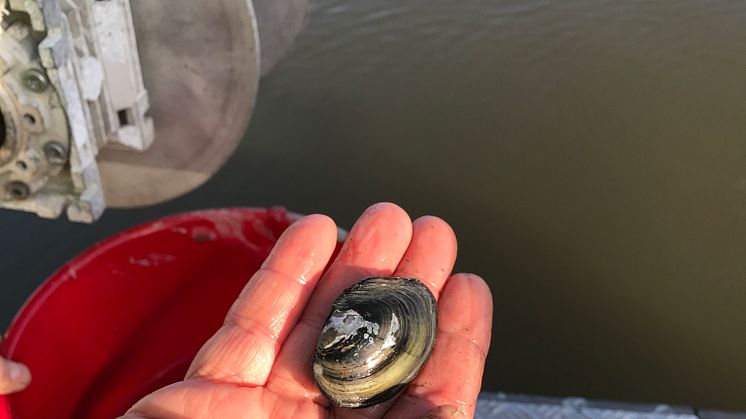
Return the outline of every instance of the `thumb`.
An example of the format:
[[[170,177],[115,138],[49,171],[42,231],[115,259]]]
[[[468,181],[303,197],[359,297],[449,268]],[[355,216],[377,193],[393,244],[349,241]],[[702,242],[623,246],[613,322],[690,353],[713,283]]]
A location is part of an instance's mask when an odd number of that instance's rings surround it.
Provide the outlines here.
[[[14,393],[24,389],[31,383],[31,374],[29,370],[25,365],[0,358],[0,395],[4,395]]]
[[[454,406],[441,406],[437,408],[432,410],[422,417],[422,419],[466,419],[467,416],[460,410]]]

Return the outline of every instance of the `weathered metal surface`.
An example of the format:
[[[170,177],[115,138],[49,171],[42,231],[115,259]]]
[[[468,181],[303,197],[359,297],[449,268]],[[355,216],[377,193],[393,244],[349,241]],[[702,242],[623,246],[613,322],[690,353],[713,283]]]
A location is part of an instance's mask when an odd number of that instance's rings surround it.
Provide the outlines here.
[[[13,193],[0,197],[0,207],[29,211],[46,218],[56,218],[66,211],[70,221],[94,222],[106,208],[95,158],[99,150],[112,143],[133,150],[144,150],[153,140],[153,121],[148,115],[148,97],[142,81],[136,44],[128,0],[93,2],[86,0],[69,0],[63,4],[57,0],[13,0],[2,4],[2,29],[0,33],[0,47],[3,76],[0,86],[3,117],[6,130],[0,153],[0,183]],[[28,193],[17,193],[20,183]]]
[[[55,0],[22,3],[14,0],[13,4],[23,5],[35,30],[45,31],[66,19],[60,40],[50,35],[41,46],[52,78],[63,97],[76,141],[71,154],[71,169],[76,190],[53,193],[42,205],[43,195],[13,200],[4,206],[31,210],[46,217],[57,218],[69,205],[68,216],[77,221],[94,221],[106,207],[139,207],[168,200],[196,188],[217,171],[232,153],[242,137],[252,111],[260,72],[266,73],[290,51],[294,39],[305,25],[310,9],[310,0],[255,0],[261,21],[257,26],[252,0],[222,0],[209,2],[174,0],[169,1],[119,0],[89,4],[80,1],[64,11]],[[86,47],[77,55],[71,53],[70,33]],[[151,115],[157,119],[157,143],[149,149],[153,140],[153,122]],[[70,57],[77,58],[71,71],[62,68]],[[38,188],[31,184],[31,192],[35,194]],[[138,42],[142,68],[138,60]],[[28,82],[46,82],[45,78]],[[260,49],[264,64],[260,65]]]
[[[3,22],[0,33],[0,131],[0,207],[29,211],[48,217],[57,217],[66,207],[66,199],[59,196],[73,194],[70,169],[64,168],[72,142],[69,135],[70,129],[66,116],[64,105],[38,57],[36,39],[29,24],[16,20],[26,9],[5,9],[5,4],[0,13],[13,13],[13,18]],[[30,8],[36,3],[29,3]]]
[[[152,116],[155,122],[156,140],[148,150],[142,153],[133,153],[116,150],[103,150],[99,156],[99,166],[103,181],[107,205],[111,207],[136,207],[162,202],[190,191],[202,184],[219,169],[233,152],[242,137],[252,111],[258,86],[259,70],[259,55],[256,23],[252,6],[248,0],[216,0],[207,2],[195,0],[132,0],[131,5],[138,42],[144,80],[149,92]]]
[[[622,403],[598,401],[592,401],[580,398],[569,398],[565,399],[511,395],[500,393],[482,393],[479,399],[475,415],[475,419],[746,419],[746,413],[706,411],[702,411],[688,407],[666,405]]]
[[[281,60],[291,51],[294,42],[299,33],[306,25],[311,9],[310,0],[254,0],[253,4],[257,18],[260,43],[261,47],[261,74],[265,75]]]

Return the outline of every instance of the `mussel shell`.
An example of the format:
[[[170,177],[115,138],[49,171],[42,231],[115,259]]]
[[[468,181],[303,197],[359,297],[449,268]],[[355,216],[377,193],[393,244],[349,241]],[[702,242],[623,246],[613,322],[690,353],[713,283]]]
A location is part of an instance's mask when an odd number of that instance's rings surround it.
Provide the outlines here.
[[[346,290],[335,302],[317,345],[313,368],[314,379],[324,395],[334,404],[341,407],[358,408],[374,405],[393,398],[410,382],[414,379],[432,353],[437,333],[437,305],[434,297],[427,287],[416,279],[376,277],[367,279]]]

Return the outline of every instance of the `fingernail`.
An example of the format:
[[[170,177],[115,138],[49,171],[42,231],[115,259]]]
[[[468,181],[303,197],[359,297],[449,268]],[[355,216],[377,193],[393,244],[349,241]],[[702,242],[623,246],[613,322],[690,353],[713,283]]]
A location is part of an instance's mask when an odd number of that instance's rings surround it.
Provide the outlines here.
[[[16,363],[9,360],[8,364],[8,368],[9,374],[11,381],[16,382],[24,382],[30,380],[30,373],[27,367],[21,364]]]

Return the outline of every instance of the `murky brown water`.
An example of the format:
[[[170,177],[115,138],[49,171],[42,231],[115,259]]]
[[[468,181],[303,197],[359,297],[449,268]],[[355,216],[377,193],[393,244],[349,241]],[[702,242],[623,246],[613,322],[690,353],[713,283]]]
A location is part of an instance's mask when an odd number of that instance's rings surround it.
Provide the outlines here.
[[[0,252],[0,264],[16,274],[0,282],[4,320],[46,274],[84,246],[127,225],[175,211],[210,206],[281,204],[300,212],[326,212],[348,226],[365,206],[380,199],[399,202],[415,216],[433,212],[451,221],[461,240],[459,268],[483,274],[492,285],[496,306],[493,343],[484,384],[487,390],[689,404],[746,411],[746,5],[738,1],[442,0],[319,0],[295,51],[263,83],[257,109],[245,142],[226,168],[200,191],[167,205],[143,211],[111,211],[97,227],[72,226],[4,212],[0,221],[0,235],[14,237],[13,250]],[[51,242],[55,250],[38,255]]]

